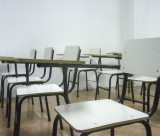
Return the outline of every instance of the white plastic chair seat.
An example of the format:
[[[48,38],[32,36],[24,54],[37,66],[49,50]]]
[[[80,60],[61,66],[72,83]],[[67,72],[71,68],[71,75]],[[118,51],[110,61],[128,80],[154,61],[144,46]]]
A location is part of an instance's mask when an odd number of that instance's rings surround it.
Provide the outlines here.
[[[127,78],[129,79],[127,80],[133,81],[137,81],[150,83],[158,81],[157,80],[157,78],[155,78],[144,76],[132,76]]]
[[[129,123],[131,123],[147,119],[149,118],[148,114],[146,114],[126,106],[109,99],[105,99],[103,100],[91,101],[75,103],[66,105],[55,106],[55,110],[59,115],[63,119],[76,131],[82,133],[87,132],[94,131],[110,127],[113,127],[117,125],[123,125]]]
[[[7,79],[7,81],[9,84],[20,83],[26,83],[26,77],[20,77],[14,78],[16,77],[11,77]],[[41,78],[37,77],[29,77],[29,82],[33,82],[35,83],[38,82],[36,83],[42,82],[43,84],[43,80]]]
[[[17,88],[17,96],[32,96],[36,95],[51,94],[59,94],[64,92],[63,89],[58,86],[59,85],[53,84],[44,84],[42,85],[31,85],[23,87],[21,87]]]
[[[110,69],[106,70],[98,71],[98,73],[103,74],[109,74],[110,75],[115,74],[119,74],[124,73],[120,70],[114,69]]]

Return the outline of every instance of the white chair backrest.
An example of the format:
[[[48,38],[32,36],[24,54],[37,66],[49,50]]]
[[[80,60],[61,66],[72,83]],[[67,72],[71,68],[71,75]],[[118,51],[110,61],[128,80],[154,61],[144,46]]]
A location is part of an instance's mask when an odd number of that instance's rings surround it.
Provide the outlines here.
[[[101,54],[101,48],[91,48],[89,54]]]
[[[45,59],[49,59],[47,60],[53,59],[54,53],[54,49],[51,47],[47,47],[46,49],[45,47],[44,58]]]
[[[159,77],[160,75],[160,38],[148,38],[146,39],[138,39],[130,40],[126,41],[123,48],[122,59],[122,63],[121,70],[126,73],[129,73],[144,76],[155,77]]]
[[[36,49],[31,49],[30,52],[30,58],[32,59],[36,59],[37,52]]]
[[[79,60],[80,52],[80,47],[78,46],[66,46],[65,49],[64,53],[63,60]]]
[[[91,48],[89,54],[98,54],[96,55],[101,54],[101,49],[99,48]],[[89,56],[90,62],[88,63],[92,64],[90,63],[94,64],[98,64],[99,61],[97,60],[99,59],[91,56]]]

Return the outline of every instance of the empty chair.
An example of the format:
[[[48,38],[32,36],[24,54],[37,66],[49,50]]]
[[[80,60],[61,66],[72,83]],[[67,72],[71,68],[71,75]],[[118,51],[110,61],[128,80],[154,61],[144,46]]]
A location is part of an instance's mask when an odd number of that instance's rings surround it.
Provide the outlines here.
[[[57,136],[57,126],[58,120],[62,118],[69,126],[69,127],[82,135],[79,136],[87,136],[92,133],[108,129],[111,129],[111,136],[114,136],[114,130],[117,127],[123,126],[131,124],[138,123],[142,124],[145,128],[147,133],[146,136],[150,136],[152,135],[150,126],[147,120],[150,117],[146,114],[141,112],[111,100],[104,99],[104,100],[91,101],[81,102],[65,105],[56,106],[54,110],[58,113],[54,121],[53,127],[52,136]],[[73,131],[71,131],[71,136],[73,136]],[[132,126],[131,129],[133,129]]]
[[[152,107],[150,103],[151,108],[148,108],[149,112],[147,111],[150,117],[155,113],[158,107],[159,101],[160,92],[159,94],[160,86],[160,77],[159,79],[160,72],[159,74],[160,69],[160,65],[159,61],[160,55],[159,51],[160,49],[159,43],[160,45],[160,38],[158,37],[154,38],[150,38],[138,39],[134,39],[126,41],[123,51],[122,58],[122,63],[121,70],[126,73],[126,79],[124,79],[125,83],[127,83],[128,79],[132,81],[141,81],[147,82],[150,84],[149,85],[155,82],[156,80],[156,86],[154,94]],[[146,93],[148,98],[147,99],[151,96],[147,95],[151,92],[147,88],[148,92]],[[135,76],[134,77],[130,77],[127,75],[131,74]],[[125,99],[125,93],[122,95],[124,96],[123,99]]]
[[[129,82],[130,80],[132,92],[134,92],[133,82],[141,82],[142,84],[141,89],[142,97],[142,101],[135,99],[133,99],[134,102],[142,103],[143,105],[143,111],[145,111],[145,109],[147,113],[149,112],[150,108],[150,88],[152,84],[156,84],[157,80],[157,78],[154,78],[145,76],[133,75],[134,76],[129,76],[128,79]],[[145,106],[147,106],[147,111],[145,108]],[[147,94],[147,101],[146,99],[145,95],[146,96]],[[129,101],[130,99],[125,98]],[[146,83],[147,85],[147,90],[146,87]],[[131,102],[132,100],[131,98],[131,100]]]
[[[66,103],[69,103],[68,99],[65,97],[69,97],[67,96],[66,96],[68,92],[68,87],[65,87],[63,91],[61,88],[58,85],[54,84],[45,84],[41,85],[31,85],[18,88],[17,88],[16,105],[15,121],[14,130],[14,136],[19,136],[20,127],[20,123],[21,111],[22,102],[29,97],[33,97],[48,96],[55,95],[57,98],[57,103],[59,106],[59,100],[58,96],[60,95],[63,96]],[[73,61],[78,60],[80,53],[80,47],[78,46],[66,46],[64,53],[64,57],[63,60]],[[63,83],[64,83],[65,78],[64,76]],[[65,66],[63,67],[68,67],[66,66]],[[67,92],[65,90],[66,90],[67,88]],[[66,83],[65,85],[67,85]]]
[[[77,80],[76,85],[77,83],[77,97],[79,97],[79,89],[80,79],[80,75],[83,71],[85,73],[86,81],[86,88],[88,92],[88,80],[89,82],[88,77],[88,72],[94,72],[96,81],[97,83],[97,71],[96,73],[97,68],[78,68]],[[89,54],[90,64],[93,64],[94,63],[94,59],[96,59],[90,56],[91,55],[96,54],[97,55],[101,53],[101,49],[99,48],[91,48],[89,53],[88,56]],[[69,82],[73,82],[70,80],[70,75],[71,71],[75,70],[73,69],[72,68],[69,72],[69,77],[68,78]],[[99,62],[98,60],[97,64]]]
[[[17,70],[17,64],[14,64],[15,68],[15,72],[10,71],[10,67],[8,63],[7,66],[8,72],[6,73],[2,73],[1,76],[1,90],[0,99],[2,103],[1,104],[1,108],[3,108],[4,96],[4,92],[5,80],[10,77],[16,77],[25,76],[25,73],[18,73]],[[36,59],[37,52],[36,49],[31,49],[30,52],[30,57],[28,58],[35,59]],[[35,69],[35,64],[30,64],[29,69],[29,75],[32,75],[34,73]]]
[[[108,90],[109,94],[108,92],[108,96],[109,100],[111,96],[111,91],[112,83],[111,85],[112,79],[112,77],[115,76],[117,77],[116,85],[118,88],[118,98],[119,96],[119,76],[124,74],[123,73],[123,71],[122,73],[120,69],[107,69],[105,70],[97,71],[98,75],[97,80],[97,84],[95,98],[96,100],[99,93],[99,88],[101,88],[107,90]],[[109,87],[107,88],[103,87],[99,85],[101,75],[108,75],[109,77]],[[120,66],[119,60],[118,58],[118,63]]]
[[[42,84],[48,82],[51,76],[52,68],[49,69],[49,74],[47,79],[45,80],[42,79],[44,76],[45,78],[46,68],[44,68],[44,73],[42,77],[38,77],[30,76],[29,79],[29,83],[26,82],[26,77],[12,77],[7,79],[7,98],[6,115],[8,118],[8,122],[7,127],[10,127],[11,110],[11,102],[13,87],[18,86],[16,85],[21,85],[36,84]],[[52,47],[47,47],[49,48],[45,48],[44,57],[44,59],[50,60],[54,59],[53,58],[54,51]],[[40,98],[41,110],[43,113],[42,103],[41,105],[41,100]],[[48,115],[48,120],[50,120],[50,118]],[[47,98],[45,98],[46,100],[47,102]]]
[[[122,59],[122,63],[121,70],[124,74],[123,87],[121,95],[119,102],[123,103],[125,98],[127,83],[128,75],[131,74],[150,77],[157,78],[155,94],[153,102],[153,106],[148,114],[135,110],[124,105],[118,103],[112,100],[102,100],[83,102],[66,105],[57,106],[55,109],[57,115],[54,121],[53,127],[53,131],[52,136],[57,136],[57,124],[59,119],[62,118],[71,128],[80,133],[82,133],[81,136],[87,136],[92,133],[95,132],[107,129],[111,129],[111,136],[114,136],[114,128],[134,123],[142,123],[146,130],[146,136],[152,136],[151,129],[149,124],[147,120],[155,113],[158,107],[160,92],[159,94],[160,86],[160,65],[159,61],[160,55],[159,51],[160,49],[160,38],[148,38],[146,39],[138,39],[128,40],[123,47]]]

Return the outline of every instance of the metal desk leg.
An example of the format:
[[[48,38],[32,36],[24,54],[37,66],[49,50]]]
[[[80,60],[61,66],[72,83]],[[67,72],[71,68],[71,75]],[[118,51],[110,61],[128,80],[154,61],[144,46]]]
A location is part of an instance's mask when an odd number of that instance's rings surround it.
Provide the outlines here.
[[[124,79],[123,84],[122,93],[120,99],[119,98],[118,102],[123,104],[125,98],[127,85],[128,75],[126,72],[124,75]]]
[[[29,64],[27,63],[25,63],[26,71],[26,83],[29,84]]]
[[[78,68],[75,68],[75,70],[74,69],[73,82],[72,82],[72,85],[70,89],[68,85],[68,93],[70,93],[75,88],[75,84],[76,84],[77,72],[78,72]],[[67,71],[66,72],[67,72]],[[67,73],[66,73],[67,74]],[[67,76],[67,75],[66,76]]]
[[[68,86],[67,82],[68,84],[67,79],[67,68],[68,67],[64,66],[62,68],[63,73],[63,77],[64,89],[64,97],[66,104],[69,104],[70,102],[68,96]]]

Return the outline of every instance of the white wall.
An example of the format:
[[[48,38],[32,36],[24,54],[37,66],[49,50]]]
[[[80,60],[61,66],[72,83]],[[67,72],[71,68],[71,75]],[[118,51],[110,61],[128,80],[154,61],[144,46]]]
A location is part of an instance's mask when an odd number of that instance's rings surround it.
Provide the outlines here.
[[[83,53],[88,52],[90,48],[95,47],[99,47],[102,49],[102,53],[113,51],[121,51],[123,42],[125,41],[128,36],[126,32],[128,33],[129,29],[128,20],[129,13],[128,12],[128,7],[129,3],[128,0],[67,0],[13,0],[0,0],[0,44],[1,48],[0,53],[2,55],[8,56],[23,57],[28,57],[29,51],[32,48],[36,48],[38,52],[38,58],[43,58],[43,52],[45,47],[50,46],[54,47],[55,53],[63,53],[65,46],[74,44],[76,45],[80,45]],[[111,63],[113,61],[108,61]]]
[[[134,38],[145,38],[156,37],[160,37],[160,13],[160,1],[158,0],[134,0]]]
[[[4,54],[10,55],[23,56],[27,56],[26,52],[31,48],[36,48],[40,51],[39,55],[43,50],[45,46],[53,46],[57,52],[63,52],[64,46],[71,44],[77,44],[81,46],[83,52],[88,51],[90,47],[101,47],[104,52],[115,50],[120,51],[121,49],[120,43],[121,39],[121,18],[124,17],[121,13],[121,6],[123,6],[119,0],[33,0],[13,0],[1,0],[2,19],[1,25],[3,31],[1,31],[1,35],[4,35],[3,47],[0,52],[0,53],[7,52]]]

